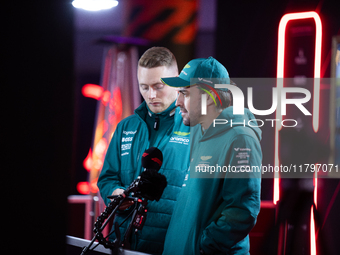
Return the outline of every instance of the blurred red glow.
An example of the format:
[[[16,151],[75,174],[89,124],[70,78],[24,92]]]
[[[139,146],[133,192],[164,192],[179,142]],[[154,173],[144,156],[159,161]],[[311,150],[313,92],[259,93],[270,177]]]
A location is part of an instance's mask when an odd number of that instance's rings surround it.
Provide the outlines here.
[[[104,91],[102,87],[98,85],[92,84],[85,84],[82,88],[82,94],[86,97],[95,98],[93,99],[99,100],[103,95]]]
[[[106,91],[103,93],[102,100],[103,104],[106,106],[110,99],[111,94],[110,91]]]
[[[86,195],[90,194],[90,186],[88,182],[79,182],[77,185],[77,191],[81,194]]]
[[[93,180],[92,180],[90,185],[90,189],[91,193],[95,193],[94,194],[99,192],[99,189],[97,185],[98,178],[97,178]]]
[[[109,114],[106,121],[104,118],[95,128],[96,135],[100,136],[99,141],[94,145],[93,152],[90,147],[90,149],[86,157],[83,161],[83,166],[88,172],[95,171],[100,171],[103,165],[104,158],[107,148],[108,144],[107,139],[102,136],[107,132],[109,128],[109,124],[117,124],[121,119],[123,109],[121,93],[119,87],[115,88],[112,93],[109,91],[105,91],[101,86],[94,84],[85,84],[82,88],[82,92],[83,96],[95,99],[100,101],[105,107],[109,105]],[[81,194],[87,194],[100,192],[99,191],[97,184],[98,177],[90,182],[79,182],[77,185],[77,191]]]
[[[89,151],[89,152],[86,158],[84,159],[83,163],[83,167],[89,172],[91,169],[93,163],[92,156],[92,152],[91,147]]]

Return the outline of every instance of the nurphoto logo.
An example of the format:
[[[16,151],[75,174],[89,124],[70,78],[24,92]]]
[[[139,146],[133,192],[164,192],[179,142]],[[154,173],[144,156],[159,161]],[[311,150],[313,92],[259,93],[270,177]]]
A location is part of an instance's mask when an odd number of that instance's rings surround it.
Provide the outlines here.
[[[286,115],[286,109],[288,104],[295,105],[305,116],[312,115],[305,107],[303,104],[307,103],[311,99],[311,95],[310,91],[304,88],[296,87],[284,87],[279,90],[278,88],[274,87],[272,89],[272,104],[269,109],[261,110],[255,108],[253,102],[253,88],[248,86],[247,91],[248,96],[247,99],[247,104],[248,108],[254,115],[267,116],[275,112],[280,107],[280,115]],[[222,88],[230,90],[233,97],[233,115],[244,115],[244,106],[245,98],[241,89],[236,86],[227,84],[215,84],[214,88],[207,85],[216,95],[217,99],[222,102],[215,89],[222,89]],[[264,125],[265,121],[270,122],[273,128],[276,121],[281,121],[281,125],[285,127],[294,127],[298,125],[297,120],[291,119],[286,119],[282,120],[276,119],[267,119],[263,120],[259,119],[253,119],[246,121],[245,119],[242,124],[255,127],[260,127]],[[201,111],[202,115],[207,115],[207,95],[209,95],[214,101],[215,105],[217,105],[216,101],[212,94],[207,89],[199,88],[208,93],[201,95]],[[215,119],[213,122],[213,127],[220,124],[228,124],[233,125],[232,120],[220,119]],[[287,93],[294,93],[300,97],[287,98]],[[278,107],[278,100],[280,104]]]

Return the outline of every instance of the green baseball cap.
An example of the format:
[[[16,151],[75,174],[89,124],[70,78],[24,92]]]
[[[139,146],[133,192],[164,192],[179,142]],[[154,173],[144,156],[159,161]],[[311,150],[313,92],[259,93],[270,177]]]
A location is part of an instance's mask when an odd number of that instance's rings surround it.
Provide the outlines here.
[[[188,62],[184,67],[178,77],[161,78],[161,81],[165,84],[172,87],[186,87],[195,84],[191,84],[190,79],[196,78],[195,80],[211,85],[214,83],[209,79],[213,78],[215,84],[230,84],[230,80],[228,72],[224,66],[213,57],[209,57],[207,58],[202,58],[194,59]],[[226,91],[229,89],[223,88],[219,88]]]

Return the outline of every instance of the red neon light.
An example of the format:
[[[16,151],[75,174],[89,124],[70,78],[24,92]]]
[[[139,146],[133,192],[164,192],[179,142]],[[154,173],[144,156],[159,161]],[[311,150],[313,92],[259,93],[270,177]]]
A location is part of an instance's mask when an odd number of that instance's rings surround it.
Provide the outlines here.
[[[91,147],[87,156],[84,160],[83,163],[83,167],[89,172],[91,170],[93,162],[92,157],[92,152]]]
[[[320,83],[321,57],[322,35],[322,25],[321,20],[319,16],[316,12],[310,11],[312,12],[307,12],[293,13],[287,14],[282,17],[280,22],[278,36],[278,48],[277,71],[277,78],[284,78],[284,64],[285,42],[285,34],[287,23],[292,20],[296,20],[303,19],[313,18],[315,22],[316,26],[315,49],[314,72],[314,78],[317,78],[314,83],[313,106],[313,128],[316,133],[319,127],[319,115],[320,87]],[[284,85],[279,83],[278,85]]]
[[[85,195],[90,194],[90,186],[88,182],[79,182],[77,185],[77,191],[81,194]]]
[[[102,100],[103,104],[106,106],[109,101],[111,96],[111,92],[110,91],[106,91],[103,93]]]
[[[315,171],[314,180],[314,200],[315,208],[317,208],[317,194],[318,182],[317,171]]]
[[[78,192],[81,194],[86,195],[90,194],[90,192],[95,193],[96,193],[100,190],[99,189],[97,185],[97,183],[98,177],[91,182],[92,183],[86,182],[79,182],[76,187]]]
[[[279,202],[280,194],[280,189],[279,191],[280,183],[280,178],[279,178],[277,173],[275,173],[274,176],[274,187],[273,202],[276,206],[277,202],[278,200]]]
[[[314,132],[317,132],[319,128],[319,119],[320,97],[320,81],[321,59],[322,33],[322,25],[321,20],[319,16],[316,12],[310,11],[312,12],[307,12],[291,13],[287,14],[282,17],[279,25],[278,36],[278,44],[277,67],[277,78],[284,78],[284,68],[285,64],[284,60],[285,46],[285,33],[288,21],[295,20],[313,18],[315,22],[316,26],[316,34],[314,69],[314,78],[317,78],[314,80],[313,103],[313,128]],[[279,140],[278,133],[281,128],[282,115],[279,109],[276,112],[276,119],[280,119],[275,126],[274,165],[277,166],[279,165],[279,154],[278,156]],[[276,204],[279,199],[279,174],[275,172],[274,177],[274,188],[273,203]],[[281,87],[283,89],[283,79],[277,79],[277,87],[280,94]]]
[[[99,189],[97,185],[98,178],[97,178],[93,180],[92,180],[90,184],[90,189],[91,193],[98,193]]]
[[[310,223],[310,244],[311,248],[310,251],[310,255],[316,255],[316,242],[315,227],[315,223],[313,210],[313,206],[311,206],[311,210]]]
[[[121,119],[123,111],[123,106],[121,94],[119,87],[115,88],[112,94],[111,98],[111,91],[105,91],[101,86],[94,84],[85,84],[82,88],[82,94],[86,97],[92,98],[97,100],[101,100],[101,103],[105,106],[109,105],[110,112],[108,118],[109,123],[113,125],[118,123]],[[84,168],[88,171],[95,170],[93,171],[98,171],[102,168],[104,157],[108,144],[106,139],[101,136],[109,129],[109,125],[104,118],[97,126],[95,132],[102,137],[96,145],[94,147],[93,154],[91,148],[88,154],[83,163]],[[77,188],[78,192],[82,194],[90,194],[90,192],[94,193],[98,193],[97,180],[93,180],[90,184],[86,182],[82,182],[78,183]]]
[[[101,86],[93,84],[85,84],[82,88],[82,94],[86,97],[95,98],[93,99],[99,100],[103,95],[104,90],[103,89]]]

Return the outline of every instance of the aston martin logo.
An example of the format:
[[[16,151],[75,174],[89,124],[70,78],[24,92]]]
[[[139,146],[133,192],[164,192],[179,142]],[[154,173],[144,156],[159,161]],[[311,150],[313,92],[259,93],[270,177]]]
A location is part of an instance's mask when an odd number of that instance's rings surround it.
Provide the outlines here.
[[[210,159],[213,157],[211,156],[201,156],[201,160],[205,161]]]
[[[178,131],[174,131],[174,134],[181,136],[185,136],[190,134],[190,132],[184,132]]]

